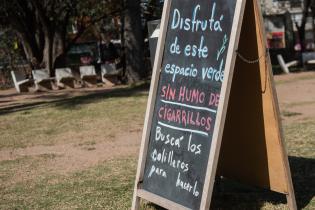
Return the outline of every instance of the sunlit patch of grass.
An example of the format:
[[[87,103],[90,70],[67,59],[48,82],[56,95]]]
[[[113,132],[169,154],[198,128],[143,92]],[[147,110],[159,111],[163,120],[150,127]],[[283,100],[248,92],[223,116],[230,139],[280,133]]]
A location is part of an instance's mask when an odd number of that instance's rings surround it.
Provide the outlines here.
[[[130,129],[134,129],[138,127],[142,127],[147,97],[147,92],[131,92],[128,94],[122,94],[129,89],[117,93],[114,97],[108,97],[107,95],[79,97],[64,102],[53,102],[44,106],[32,108],[31,110],[0,115],[0,149],[5,148],[20,148],[38,145],[54,145],[60,143],[74,143],[92,141],[102,141],[108,136],[114,136],[122,130]]]
[[[54,154],[40,154],[42,155],[30,156],[22,156],[16,159],[0,161],[0,188],[3,187],[7,187],[11,185],[13,183],[15,183],[21,180],[31,180],[33,175],[32,175],[38,168],[42,168],[42,165],[45,165],[47,161],[60,157],[60,155]]]
[[[133,159],[128,159],[124,160],[115,160],[107,161],[100,165],[89,169],[68,175],[45,174],[45,176],[41,176],[31,181],[21,182],[1,189],[0,204],[0,209],[73,209],[77,208],[84,209],[100,209],[115,210],[119,209],[123,210],[131,207],[132,192],[135,175],[136,161]]]
[[[306,122],[292,123],[284,127],[285,137],[286,143],[289,151],[289,155],[294,156],[308,158],[315,158],[315,121],[304,121]]]

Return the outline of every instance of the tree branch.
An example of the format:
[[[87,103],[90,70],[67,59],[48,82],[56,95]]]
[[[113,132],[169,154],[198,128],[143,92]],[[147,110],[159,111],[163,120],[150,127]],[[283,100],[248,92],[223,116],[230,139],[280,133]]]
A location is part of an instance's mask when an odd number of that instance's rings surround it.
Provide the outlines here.
[[[38,0],[30,0],[30,1],[35,8],[40,20],[43,28],[45,32],[46,33],[50,35],[51,33],[50,23],[48,18],[49,17],[45,16],[45,12],[41,4]]]
[[[106,14],[95,19],[91,21],[90,21],[88,25],[84,27],[80,27],[80,29],[74,38],[70,41],[69,42],[68,46],[66,48],[65,52],[68,52],[73,44],[83,35],[86,30],[100,21],[104,19],[110,18],[116,14],[120,14],[121,10],[117,10],[107,14]]]

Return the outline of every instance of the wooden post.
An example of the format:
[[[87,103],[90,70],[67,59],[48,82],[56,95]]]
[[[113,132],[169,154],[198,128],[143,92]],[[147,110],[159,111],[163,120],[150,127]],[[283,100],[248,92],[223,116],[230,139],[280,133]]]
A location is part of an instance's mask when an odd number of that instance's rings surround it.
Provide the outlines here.
[[[210,208],[211,201],[213,189],[217,168],[218,161],[220,152],[221,144],[226,116],[230,92],[233,76],[236,57],[236,51],[238,47],[239,39],[242,26],[244,10],[246,4],[246,0],[238,1],[235,9],[234,20],[234,24],[232,27],[231,38],[229,47],[228,51],[227,60],[225,71],[225,77],[224,81],[222,85],[222,92],[220,98],[220,102],[218,110],[217,122],[214,130],[213,139],[212,143],[209,157],[205,183],[204,186],[200,209],[206,210]]]
[[[139,209],[140,200],[138,194],[138,188],[142,181],[144,170],[147,153],[148,145],[149,141],[150,131],[156,96],[161,68],[162,61],[163,59],[164,47],[167,30],[169,16],[171,4],[171,0],[165,0],[160,29],[160,35],[158,40],[156,53],[151,82],[149,97],[147,104],[146,114],[145,118],[143,131],[142,138],[139,155],[138,166],[135,184],[134,188],[134,192],[132,206],[132,210],[136,210]]]

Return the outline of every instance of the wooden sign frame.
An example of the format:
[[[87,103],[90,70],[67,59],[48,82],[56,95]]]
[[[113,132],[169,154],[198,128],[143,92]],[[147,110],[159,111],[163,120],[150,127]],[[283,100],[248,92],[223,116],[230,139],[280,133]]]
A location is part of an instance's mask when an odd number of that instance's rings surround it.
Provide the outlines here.
[[[270,58],[268,53],[263,18],[260,12],[261,10],[259,0],[247,0],[245,9],[243,25],[239,41],[238,56],[236,63],[229,103],[229,109],[227,113],[225,127],[220,154],[217,175],[222,176],[251,185],[268,189],[286,195],[289,209],[294,210],[297,208],[287,153],[285,146],[279,107]],[[240,116],[236,113],[244,113],[241,120],[236,120]],[[252,124],[250,128],[244,128],[243,124],[247,125]],[[233,142],[231,138],[238,139],[237,143]],[[242,97],[238,96],[245,95],[247,100]],[[242,151],[246,151],[250,150],[252,152],[247,153]],[[249,91],[243,90],[245,89],[252,89]],[[247,99],[252,97],[252,101]],[[252,140],[256,137],[256,142]],[[244,88],[245,81],[247,86]],[[259,98],[258,103],[255,99]],[[233,148],[234,152],[229,148]]]
[[[260,54],[264,54],[266,44],[263,26],[262,17],[260,13],[260,8],[258,0],[236,0],[235,11],[232,26],[231,36],[227,54],[225,69],[225,74],[222,86],[219,105],[214,130],[203,189],[201,200],[200,209],[205,210],[210,208],[210,205],[214,183],[218,165],[222,139],[224,134],[224,128],[229,102],[230,95],[238,48],[246,5],[250,3],[253,5],[255,21],[261,23],[257,25],[255,36],[259,33],[262,38],[257,39],[258,50]],[[184,206],[157,195],[141,189],[141,184],[143,179],[148,150],[149,141],[157,92],[161,70],[165,43],[172,0],[165,0],[160,29],[160,35],[158,41],[149,96],[142,137],[139,155],[138,166],[134,190],[132,206],[132,210],[138,210],[140,206],[140,198],[147,200],[168,209],[189,209]],[[282,132],[277,99],[275,94],[271,94],[274,114],[274,119],[276,119],[278,131],[278,136],[281,142],[278,149],[282,157],[280,165],[285,172],[285,180],[280,180],[286,183],[287,189],[277,191],[287,195],[288,204],[291,210],[296,210],[296,205],[291,177],[287,156],[283,143],[283,136]],[[266,75],[273,93],[275,93],[275,88],[272,80],[270,60],[266,58],[260,64],[260,69],[264,64],[268,71],[268,75]],[[236,178],[231,175],[231,179]],[[269,189],[274,189],[271,185]],[[258,182],[256,186],[260,186]],[[271,143],[266,141],[266,144]]]

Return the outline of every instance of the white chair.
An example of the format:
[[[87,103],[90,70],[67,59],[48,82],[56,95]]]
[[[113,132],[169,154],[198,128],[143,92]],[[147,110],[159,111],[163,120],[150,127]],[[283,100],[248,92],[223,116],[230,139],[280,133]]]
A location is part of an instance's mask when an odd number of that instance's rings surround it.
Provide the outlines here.
[[[116,82],[118,77],[121,76],[122,72],[123,72],[123,68],[121,68],[117,69],[115,63],[110,63],[108,64],[102,64],[101,66],[101,70],[102,82],[108,85],[113,86],[114,86]]]
[[[13,70],[15,71],[11,71],[12,80],[13,80],[17,93],[26,92],[30,91],[27,89],[32,86],[33,82],[32,80],[26,78],[25,73],[20,70]]]
[[[285,63],[285,62],[281,54],[278,54],[277,57],[279,64],[284,73],[288,74],[290,73],[289,68],[289,67],[296,66],[298,65],[298,61],[295,60],[288,63]]]
[[[95,67],[93,66],[80,66],[80,72],[81,80],[83,81],[84,85],[91,86],[95,86],[93,85],[97,84],[97,75],[95,69]]]
[[[57,68],[55,71],[56,78],[57,84],[57,86],[62,88],[69,87],[74,88],[75,77],[74,76],[71,69],[69,68]]]
[[[36,90],[52,90],[53,85],[54,77],[50,77],[49,71],[46,69],[36,69],[38,70],[33,70],[32,73],[35,83],[35,86]]]

